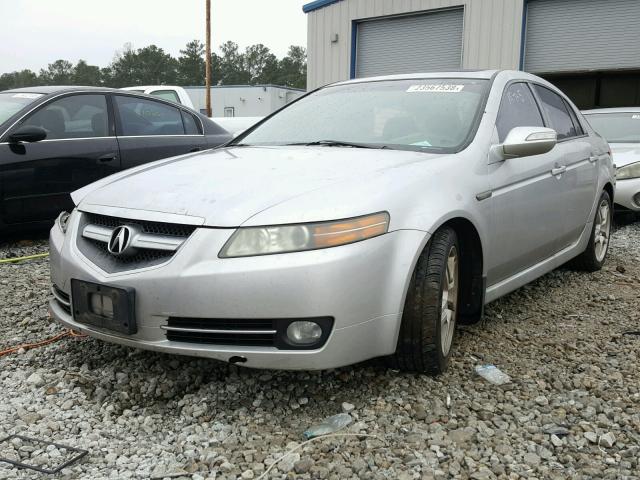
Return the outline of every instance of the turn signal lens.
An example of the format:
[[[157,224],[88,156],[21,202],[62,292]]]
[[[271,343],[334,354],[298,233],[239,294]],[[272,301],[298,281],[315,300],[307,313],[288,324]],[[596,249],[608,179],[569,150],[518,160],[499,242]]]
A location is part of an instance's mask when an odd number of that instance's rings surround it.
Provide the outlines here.
[[[220,258],[229,258],[301,251],[333,247],[352,243],[371,238],[387,233],[390,219],[388,213],[383,212],[345,220],[299,225],[241,228],[236,231],[225,245],[219,254]]]

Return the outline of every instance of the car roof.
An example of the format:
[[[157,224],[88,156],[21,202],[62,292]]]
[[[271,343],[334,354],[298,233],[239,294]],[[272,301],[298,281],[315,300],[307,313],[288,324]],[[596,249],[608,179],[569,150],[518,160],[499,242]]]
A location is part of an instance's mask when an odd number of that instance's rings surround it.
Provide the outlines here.
[[[582,113],[587,115],[590,114],[595,114],[618,113],[640,113],[640,107],[617,107],[615,108],[603,108],[597,109],[583,110]]]
[[[491,79],[499,70],[458,70],[456,71],[451,71],[435,72],[402,74],[381,76],[360,78],[335,83],[334,85],[374,82],[389,80],[408,80],[417,79],[440,78],[459,78],[482,79]]]
[[[31,87],[26,87],[7,90],[3,91],[3,93],[30,93],[49,94],[70,91],[116,91],[115,89],[103,87],[87,86],[35,86]]]

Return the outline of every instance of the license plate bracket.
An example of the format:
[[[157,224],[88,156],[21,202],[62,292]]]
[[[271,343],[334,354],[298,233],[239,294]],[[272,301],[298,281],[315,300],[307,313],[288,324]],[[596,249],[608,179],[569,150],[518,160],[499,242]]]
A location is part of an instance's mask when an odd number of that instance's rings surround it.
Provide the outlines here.
[[[129,335],[137,333],[137,326],[135,316],[135,290],[131,288],[110,286],[96,283],[72,279],[71,283],[72,299],[72,311],[74,320],[80,323],[89,325]],[[92,306],[91,298],[95,295],[109,297],[112,307],[112,314],[106,315],[95,312]]]

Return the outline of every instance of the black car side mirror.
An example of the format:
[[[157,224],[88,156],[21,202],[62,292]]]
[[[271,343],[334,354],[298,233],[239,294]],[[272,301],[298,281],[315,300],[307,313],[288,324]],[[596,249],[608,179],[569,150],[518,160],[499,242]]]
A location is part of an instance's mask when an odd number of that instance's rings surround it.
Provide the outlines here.
[[[43,128],[35,126],[31,126],[27,125],[19,128],[9,136],[9,142],[35,142],[43,140],[47,137],[47,132]]]

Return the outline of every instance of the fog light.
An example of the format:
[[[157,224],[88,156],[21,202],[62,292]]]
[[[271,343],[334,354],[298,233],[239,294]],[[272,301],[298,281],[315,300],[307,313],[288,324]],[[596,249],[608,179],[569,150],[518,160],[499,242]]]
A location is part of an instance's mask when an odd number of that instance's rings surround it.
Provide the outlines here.
[[[290,342],[297,345],[309,345],[317,342],[322,336],[322,328],[317,323],[310,321],[295,321],[290,324],[287,329],[287,337]]]
[[[640,193],[638,193],[634,195],[633,200],[636,205],[636,206],[640,207]]]

